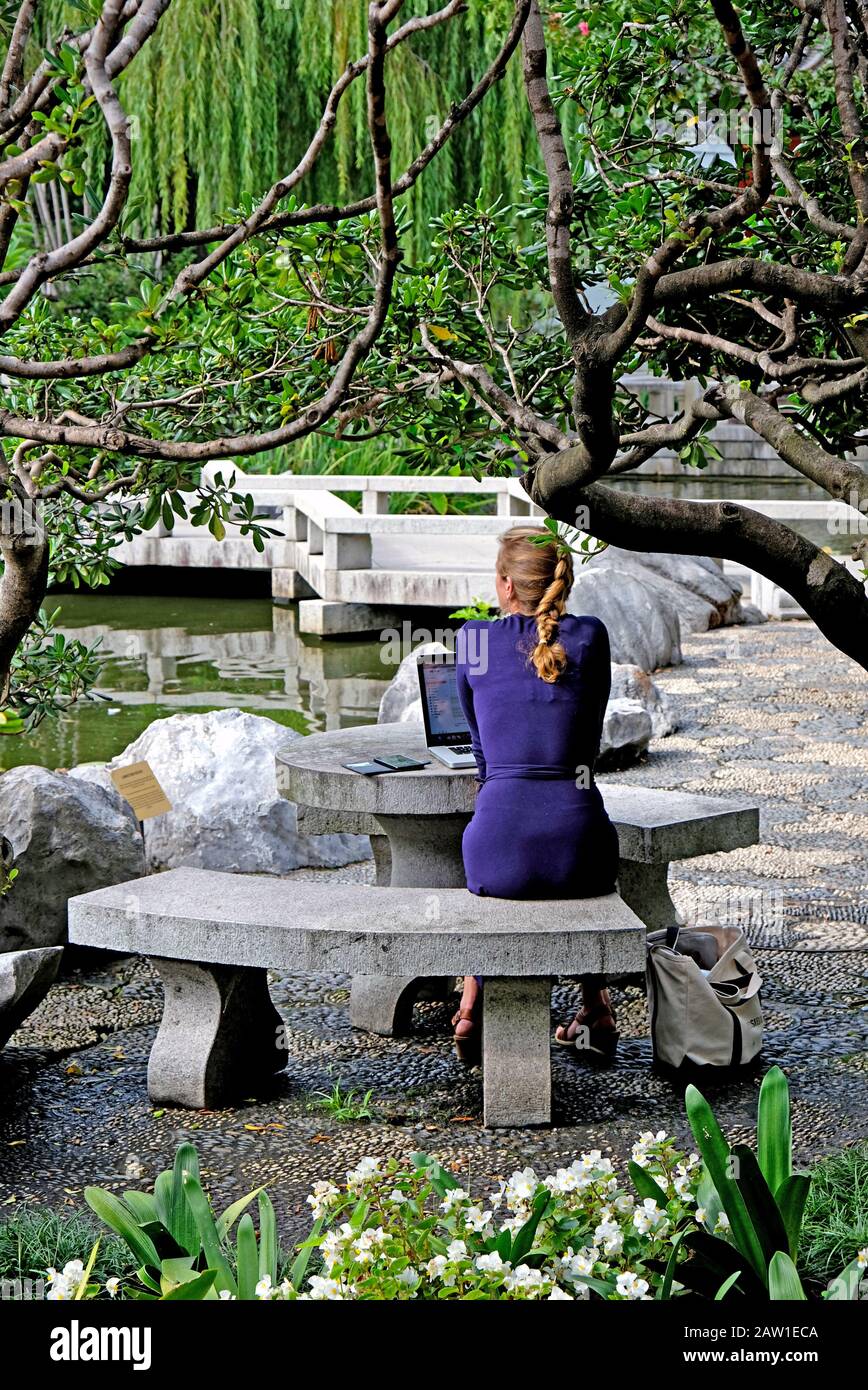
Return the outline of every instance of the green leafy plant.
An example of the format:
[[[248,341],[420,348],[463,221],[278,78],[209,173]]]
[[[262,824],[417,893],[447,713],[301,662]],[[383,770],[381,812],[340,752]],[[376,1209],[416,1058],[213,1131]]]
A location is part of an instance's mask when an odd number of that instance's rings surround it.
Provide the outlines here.
[[[450,620],[463,621],[476,620],[495,621],[502,616],[498,607],[483,599],[474,597],[469,604],[449,614]]]
[[[193,1300],[223,1298],[253,1299],[264,1280],[269,1288],[277,1279],[278,1253],[275,1214],[271,1201],[261,1188],[247,1193],[216,1218],[200,1181],[198,1155],[193,1145],[183,1143],[177,1150],[173,1168],[158,1174],[152,1193],[128,1191],[121,1197],[95,1186],[85,1189],[85,1200],[98,1217],[126,1242],[135,1260],[139,1285],[129,1296],[142,1299]],[[254,1199],[258,1199],[259,1237],[247,1208]],[[234,1250],[229,1236],[238,1222]]]
[[[328,1111],[338,1122],[359,1121],[371,1120],[371,1098],[374,1092],[370,1089],[362,1095],[354,1089],[344,1092],[337,1081],[330,1091],[318,1091],[309,1103],[308,1109],[322,1109]]]

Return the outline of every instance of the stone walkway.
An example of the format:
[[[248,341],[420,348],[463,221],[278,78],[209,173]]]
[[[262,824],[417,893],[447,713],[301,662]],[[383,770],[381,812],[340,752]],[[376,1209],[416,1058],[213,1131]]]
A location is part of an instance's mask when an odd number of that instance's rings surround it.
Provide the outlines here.
[[[78,1209],[84,1184],[148,1186],[183,1138],[199,1146],[207,1181],[219,1202],[266,1182],[277,1207],[285,1243],[307,1231],[304,1197],[315,1177],[339,1177],[364,1154],[407,1156],[420,1149],[436,1154],[474,1187],[529,1161],[543,1171],[593,1146],[624,1160],[638,1132],[662,1127],[687,1137],[678,1089],[652,1071],[644,998],[632,989],[618,999],[623,1040],[616,1067],[596,1070],[555,1051],[556,1126],[550,1130],[489,1133],[481,1128],[481,1075],[465,1070],[450,1053],[447,1005],[419,1005],[412,1038],[390,1041],[355,1033],[348,1027],[345,977],[275,976],[271,992],[289,1028],[288,1068],[267,1097],[250,1098],[234,1111],[153,1110],[144,1092],[146,1060],[160,1010],[159,988],[146,963],[122,961],[80,972],[59,986],[0,1056],[0,1203],[35,1201]],[[868,746],[866,676],[803,622],[704,633],[685,642],[686,664],[657,678],[677,706],[679,733],[655,744],[649,761],[613,780],[714,794],[755,796],[762,804],[762,842],[757,847],[686,862],[673,868],[673,895],[688,918],[746,918],[765,980],[766,1043],[762,1065],[782,1064],[793,1089],[797,1160],[802,1162],[868,1136]],[[759,1073],[738,1082],[706,1088],[731,1139],[751,1138]],[[371,1094],[372,1122],[340,1122],[315,1104],[316,1094],[336,1085]],[[572,982],[562,981],[554,993],[555,1013],[566,1017],[576,999]],[[336,871],[340,878],[365,877],[369,864]]]

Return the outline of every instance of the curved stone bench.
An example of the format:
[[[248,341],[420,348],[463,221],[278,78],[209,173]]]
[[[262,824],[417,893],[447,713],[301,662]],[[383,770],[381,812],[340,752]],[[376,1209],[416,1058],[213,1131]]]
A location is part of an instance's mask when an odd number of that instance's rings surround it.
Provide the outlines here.
[[[355,884],[328,884],[191,869],[178,869],[72,897],[69,903],[69,938],[72,943],[151,957],[160,974],[165,996],[163,1019],[148,1062],[148,1090],[154,1102],[212,1109],[284,1067],[283,1026],[268,994],[266,967],[305,972],[338,972],[394,978],[484,973],[483,1048],[484,1120],[490,1126],[546,1124],[551,1121],[550,986],[552,976],[627,973],[645,969],[645,926],[617,894],[578,900],[515,901],[477,897],[465,889],[387,888]]]

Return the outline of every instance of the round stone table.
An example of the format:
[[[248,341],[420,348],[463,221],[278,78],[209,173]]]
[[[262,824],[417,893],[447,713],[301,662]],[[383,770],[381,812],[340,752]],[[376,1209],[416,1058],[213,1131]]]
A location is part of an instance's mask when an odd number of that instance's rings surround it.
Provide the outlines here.
[[[305,833],[360,833],[373,837],[378,884],[408,887],[464,887],[466,883],[461,853],[461,837],[473,811],[477,790],[475,769],[450,770],[427,751],[422,723],[370,725],[313,735],[289,743],[277,752],[277,777],[280,793],[299,806],[299,829]],[[429,762],[421,770],[365,776],[347,770],[342,763],[400,754]]]

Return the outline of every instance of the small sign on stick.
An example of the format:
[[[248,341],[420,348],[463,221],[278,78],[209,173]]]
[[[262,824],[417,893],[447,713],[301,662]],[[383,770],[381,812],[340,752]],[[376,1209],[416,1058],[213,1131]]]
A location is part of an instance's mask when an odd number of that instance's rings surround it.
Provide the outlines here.
[[[111,780],[118,791],[131,805],[140,822],[160,815],[172,810],[172,806],[150,766],[145,760],[111,770]]]

